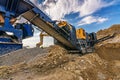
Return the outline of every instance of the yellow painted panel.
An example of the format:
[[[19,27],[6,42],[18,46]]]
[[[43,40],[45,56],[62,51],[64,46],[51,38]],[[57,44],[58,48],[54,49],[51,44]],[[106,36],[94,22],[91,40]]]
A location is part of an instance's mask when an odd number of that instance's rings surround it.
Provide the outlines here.
[[[67,25],[67,22],[65,21],[59,21],[61,22],[57,25],[60,27],[63,27]]]
[[[76,30],[76,35],[77,39],[86,39],[86,34],[84,29],[81,28]]]

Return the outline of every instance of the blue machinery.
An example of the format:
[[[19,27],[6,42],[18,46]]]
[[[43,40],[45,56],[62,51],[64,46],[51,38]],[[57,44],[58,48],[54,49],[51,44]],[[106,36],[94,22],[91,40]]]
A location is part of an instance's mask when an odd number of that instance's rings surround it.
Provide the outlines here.
[[[26,33],[21,30],[22,29],[16,29],[20,26],[18,25],[17,24],[15,29],[15,26],[12,25],[10,21],[12,18],[16,18],[17,17],[23,13],[33,8],[33,6],[32,6],[28,3],[26,1],[20,0],[0,0],[0,12],[2,15],[4,19],[4,24],[1,24],[0,29],[0,54],[2,54],[13,51],[19,49],[23,48],[22,47],[22,40],[25,36],[26,35],[27,37],[27,34],[22,34],[24,33]],[[6,32],[9,32],[14,34],[12,36],[7,34]],[[25,24],[23,26],[25,32],[25,28],[27,31],[27,28]],[[27,26],[29,26],[28,24]],[[31,34],[30,36],[32,36]]]
[[[0,0],[0,12],[2,15],[4,19],[4,24],[1,24],[0,27],[0,54],[2,54],[17,50],[22,48],[22,39],[26,39],[25,38],[33,36],[33,30],[31,24],[17,24],[13,26],[11,22],[9,21],[13,18],[15,18],[21,15],[25,18],[31,23],[35,25],[39,28],[43,30],[47,33],[52,36],[57,40],[63,44],[67,47],[71,49],[77,49],[77,48],[79,49],[80,47],[74,47],[78,44],[74,43],[76,42],[76,38],[75,34],[72,33],[75,33],[75,29],[73,26],[72,29],[70,32],[72,34],[68,35],[72,37],[68,38],[66,38],[60,31],[59,33],[59,28],[55,23],[54,21],[53,21],[39,9],[32,3],[28,0]],[[14,35],[9,35],[8,32],[12,33]]]
[[[58,42],[68,49],[72,50],[76,50],[82,53],[89,52],[89,48],[93,48],[94,44],[98,42],[103,41],[112,37],[114,37],[114,35],[112,36],[107,36],[98,40],[96,38],[96,34],[94,33],[89,33],[91,34],[86,33],[86,38],[85,40],[79,39],[76,38],[76,31],[75,27],[69,24],[67,25],[70,26],[70,30],[64,30],[62,29],[58,26],[56,21],[53,21],[45,14],[32,3],[28,0],[0,0],[0,54],[3,54],[23,48],[22,47],[22,39],[23,39],[34,36],[33,35],[33,29],[31,24],[35,25],[36,26],[41,29],[47,33],[51,36],[55,38],[57,41]],[[22,16],[30,22],[32,24],[24,23],[22,24],[18,23],[15,25],[13,25],[13,23],[18,16]],[[12,19],[14,20],[12,23]]]

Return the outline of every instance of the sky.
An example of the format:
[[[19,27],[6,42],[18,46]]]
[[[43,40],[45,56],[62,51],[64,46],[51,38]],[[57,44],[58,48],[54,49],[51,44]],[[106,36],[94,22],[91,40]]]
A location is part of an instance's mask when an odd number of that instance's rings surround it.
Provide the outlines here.
[[[32,2],[40,9],[45,13],[53,20],[64,20],[68,22],[73,25],[76,29],[78,28],[82,28],[86,30],[86,32],[90,33],[91,32],[97,32],[98,30],[105,29],[109,27],[114,24],[120,24],[120,0],[31,0],[31,2]],[[36,33],[37,35],[39,34],[37,33]],[[39,40],[38,37],[37,39]],[[48,42],[47,40],[46,42]]]

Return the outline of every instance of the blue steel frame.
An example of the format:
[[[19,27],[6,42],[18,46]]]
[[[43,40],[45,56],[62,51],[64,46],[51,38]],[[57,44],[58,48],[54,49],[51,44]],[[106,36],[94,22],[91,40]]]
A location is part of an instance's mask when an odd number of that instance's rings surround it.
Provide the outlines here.
[[[28,12],[26,11],[32,10],[37,14],[39,14],[39,18],[41,18],[45,21],[48,22],[53,23],[55,29],[57,30],[58,26],[54,23],[57,21],[53,21],[45,14],[32,3],[28,0],[0,0],[0,14],[1,12],[3,16],[4,14],[5,22],[4,24],[1,28],[0,26],[0,31],[4,31],[7,32],[5,31],[9,32],[13,32],[16,37],[17,37],[19,42],[21,43],[22,41],[22,35],[23,35],[21,30],[18,30],[14,28],[10,22],[11,17],[12,18],[15,18],[22,14],[23,13]],[[72,44],[76,46],[77,47],[75,48],[80,50],[80,46],[77,46],[76,41],[77,41],[75,32],[75,30],[76,32],[75,27],[72,26],[72,29],[70,33],[71,33],[70,36],[69,40]],[[7,49],[5,47],[7,47],[6,44],[7,46],[7,44],[3,43],[5,44],[0,43],[0,52],[1,50],[3,51]],[[9,46],[8,44],[8,47],[11,45],[13,45],[13,47],[16,47],[16,45],[10,44]],[[16,48],[18,49],[22,48],[20,47]],[[14,50],[13,48],[12,51]],[[5,46],[4,46],[2,45],[5,45]],[[59,31],[58,32],[59,34]]]
[[[0,12],[3,16],[4,18],[4,25],[2,26],[0,26],[0,31],[8,32],[12,32],[17,39],[19,43],[14,43],[10,42],[13,41],[9,39],[11,38],[3,38],[5,37],[0,38],[0,54],[2,54],[17,50],[22,48],[22,37],[23,35],[22,32],[23,34],[22,30],[15,29],[15,27],[10,23],[10,19],[12,18],[16,18],[17,17],[23,13],[33,8],[33,7],[30,1],[28,0],[0,0]]]
[[[11,17],[9,12],[7,12],[4,17],[5,17],[5,22],[3,26],[1,28],[0,26],[0,31],[10,32],[14,33],[14,34],[17,38],[20,43],[22,39],[22,31],[20,30],[15,29],[10,22]]]

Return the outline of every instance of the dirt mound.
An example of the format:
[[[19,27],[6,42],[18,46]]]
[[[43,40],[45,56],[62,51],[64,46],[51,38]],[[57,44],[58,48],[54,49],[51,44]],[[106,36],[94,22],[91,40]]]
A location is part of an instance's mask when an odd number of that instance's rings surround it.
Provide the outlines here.
[[[96,51],[101,58],[108,60],[120,60],[120,43],[109,43],[104,45],[103,45],[97,48],[96,47]]]
[[[107,35],[117,33],[115,34],[120,34],[120,24],[115,24],[117,25],[114,25],[107,29],[101,30],[97,32],[97,37],[99,38],[103,37]]]
[[[58,46],[52,46],[49,50],[49,51],[46,55],[41,57],[40,54],[35,57],[31,60],[25,63],[25,62],[10,66],[1,66],[0,69],[0,79],[10,80],[110,80],[114,79],[115,80],[119,80],[120,78],[120,69],[119,61],[113,62],[108,63],[108,61],[102,59],[95,53],[89,54],[82,56],[77,55],[79,54],[70,54],[64,49]]]
[[[96,45],[96,51],[101,58],[108,60],[120,60],[120,53],[119,55],[120,51],[120,25],[113,25],[113,26],[107,29],[98,31],[97,34],[98,38],[101,38],[106,36],[110,34],[114,34],[116,35],[112,38],[105,41],[101,42]]]
[[[52,46],[49,48],[49,52],[45,55],[41,57],[41,54],[38,54],[38,55],[27,62],[18,63],[18,64],[10,66],[1,66],[0,69],[0,77],[2,78],[11,79],[8,77],[14,76],[15,78],[15,80],[27,80],[28,77],[33,76],[37,75],[36,76],[34,80],[36,80],[38,74],[41,75],[45,76],[47,74],[51,72],[52,72],[56,71],[54,69],[59,67],[63,64],[64,64],[69,61],[70,54],[68,57],[67,51],[64,49],[58,46]],[[31,76],[26,76],[25,76],[26,74],[29,75]],[[22,73],[21,71],[22,69]],[[40,76],[39,77],[40,79]],[[41,77],[42,79],[42,76]]]
[[[92,53],[81,56],[78,54],[71,54],[65,49],[59,46],[50,46],[49,48],[41,49],[37,48],[29,49],[25,49],[14,52],[0,57],[0,80],[120,80],[120,37],[120,27],[119,25],[115,25],[110,28],[105,30],[103,30],[98,32],[97,35],[100,38],[112,33],[116,33],[115,37],[111,39],[104,41],[96,45],[96,52],[94,53]]]

